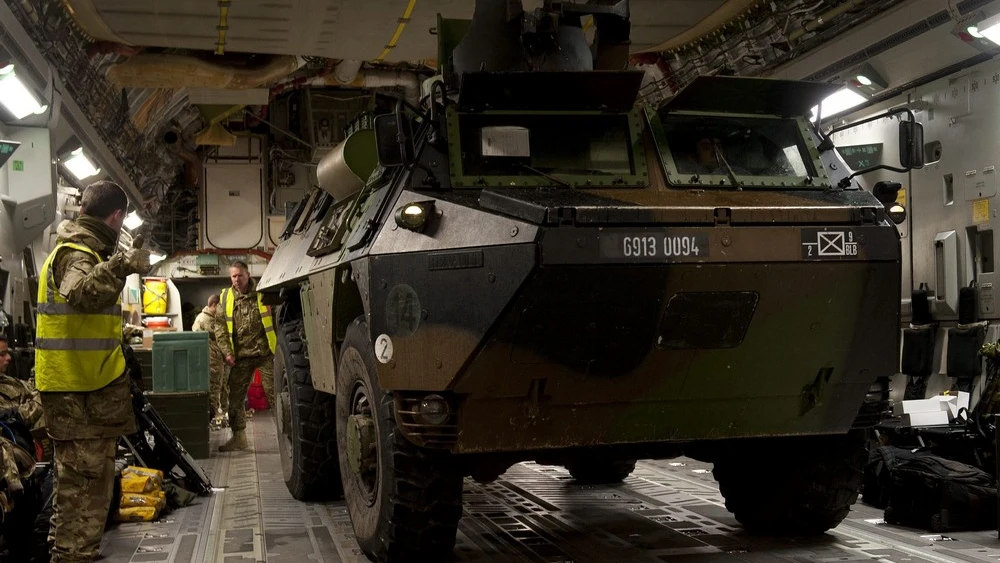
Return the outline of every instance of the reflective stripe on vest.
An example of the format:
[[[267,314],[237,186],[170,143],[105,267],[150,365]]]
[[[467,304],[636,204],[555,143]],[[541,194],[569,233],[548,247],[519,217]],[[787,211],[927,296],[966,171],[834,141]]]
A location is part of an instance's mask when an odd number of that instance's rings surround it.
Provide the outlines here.
[[[263,304],[263,297],[261,293],[257,292],[257,300],[258,308],[270,351],[273,355],[276,349],[276,336],[274,332],[273,322],[270,307]],[[226,288],[221,291],[220,300],[224,309],[230,343],[234,356],[236,352],[234,341],[234,306],[235,299],[231,298],[232,292],[232,288]]]
[[[125,372],[125,359],[121,349],[122,333],[121,300],[119,296],[114,305],[97,312],[86,313],[75,310],[57,290],[54,278],[55,259],[60,251],[66,248],[88,253],[102,263],[102,257],[88,247],[72,243],[61,243],[50,253],[41,270],[39,278],[37,326],[35,348],[35,374],[37,390],[44,392],[86,392],[103,388]]]

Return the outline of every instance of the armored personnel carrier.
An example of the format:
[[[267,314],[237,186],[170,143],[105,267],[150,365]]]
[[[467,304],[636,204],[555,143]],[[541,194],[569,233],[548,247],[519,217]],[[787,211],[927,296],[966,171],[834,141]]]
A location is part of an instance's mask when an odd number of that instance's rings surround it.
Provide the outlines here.
[[[836,89],[833,85],[703,76],[658,110],[637,105],[642,73],[625,70],[629,30],[627,2],[550,2],[528,14],[507,0],[478,0],[472,21],[438,19],[442,75],[429,84],[422,108],[401,102],[369,122],[362,120],[318,168],[319,187],[299,204],[258,287],[279,299],[276,416],[286,484],[297,499],[344,495],[359,547],[375,561],[430,560],[454,549],[465,476],[488,482],[525,459],[565,467],[579,483],[616,483],[628,477],[638,459],[686,455],[712,462],[729,510],[750,530],[763,533],[820,533],[840,523],[857,497],[866,445],[864,430],[878,421],[888,402],[887,378],[896,371],[901,280],[899,235],[888,211],[899,185],[882,182],[874,193],[859,187],[828,139],[809,122],[809,110]],[[900,171],[921,165],[921,128],[901,109]],[[593,15],[597,40],[588,48],[579,22]]]

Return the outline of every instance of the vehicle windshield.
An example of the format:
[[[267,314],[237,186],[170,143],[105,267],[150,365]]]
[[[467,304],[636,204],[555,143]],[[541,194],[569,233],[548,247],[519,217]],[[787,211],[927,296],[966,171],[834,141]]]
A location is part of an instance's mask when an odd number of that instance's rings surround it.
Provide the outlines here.
[[[629,176],[635,174],[632,137],[628,115],[553,115],[463,114],[460,118],[462,177],[503,176],[540,176],[539,172],[555,176]]]
[[[816,169],[805,144],[797,121],[793,119],[742,117],[713,117],[682,115],[668,115],[662,120],[670,158],[668,162],[672,183],[703,183],[701,176],[727,176],[730,170],[741,181],[747,180],[751,184],[760,184],[759,178],[800,178],[816,176]]]

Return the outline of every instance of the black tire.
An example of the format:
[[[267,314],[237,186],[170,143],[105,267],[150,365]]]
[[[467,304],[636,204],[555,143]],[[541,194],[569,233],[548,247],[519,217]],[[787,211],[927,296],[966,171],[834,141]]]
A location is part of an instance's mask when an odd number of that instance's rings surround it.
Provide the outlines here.
[[[865,432],[853,432],[849,435],[775,439],[757,445],[745,444],[729,449],[724,456],[716,461],[713,474],[726,501],[726,506],[750,533],[765,535],[788,536],[821,534],[839,525],[847,516],[852,505],[857,501],[862,481],[864,464],[867,458]],[[775,460],[781,463],[769,463],[761,460]]]
[[[335,398],[331,395],[317,391],[312,386],[310,368],[302,335],[302,320],[281,324],[278,331],[278,351],[274,360],[275,398],[275,417],[283,475],[289,493],[297,500],[326,500],[339,497],[342,493],[337,452],[335,424]]]
[[[636,468],[636,460],[605,459],[596,457],[590,457],[574,461],[565,466],[576,482],[583,485],[602,485],[622,483]]]
[[[344,494],[356,539],[363,552],[372,560],[381,563],[412,561],[430,561],[447,557],[454,549],[458,523],[462,513],[462,475],[455,471],[446,454],[419,448],[406,439],[397,429],[392,406],[392,394],[381,391],[376,370],[374,350],[363,317],[350,324],[342,347],[337,375],[337,435],[341,450],[340,463]],[[374,438],[366,442],[358,439],[354,443],[368,445],[357,450],[367,452],[362,458],[367,469],[362,473],[352,467],[348,432],[363,425]]]

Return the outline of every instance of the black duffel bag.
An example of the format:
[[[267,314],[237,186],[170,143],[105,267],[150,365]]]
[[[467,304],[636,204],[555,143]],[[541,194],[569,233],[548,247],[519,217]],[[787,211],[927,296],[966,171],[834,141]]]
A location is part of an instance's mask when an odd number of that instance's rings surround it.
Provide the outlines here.
[[[918,456],[931,454],[892,446],[882,446],[870,450],[869,459],[864,469],[861,493],[861,502],[874,507],[884,509],[889,505],[889,500],[892,484],[892,473],[899,464]]]
[[[892,471],[889,504],[885,511],[884,518],[887,523],[925,529],[937,533],[996,529],[997,517],[997,487],[989,474],[975,467],[929,454],[923,454],[901,462]]]

